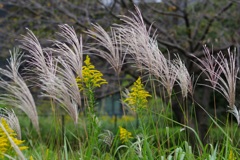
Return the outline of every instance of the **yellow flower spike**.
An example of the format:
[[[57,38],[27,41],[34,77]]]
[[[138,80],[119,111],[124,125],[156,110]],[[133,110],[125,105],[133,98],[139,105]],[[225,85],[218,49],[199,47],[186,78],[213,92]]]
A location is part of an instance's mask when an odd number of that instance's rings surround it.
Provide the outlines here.
[[[123,127],[119,127],[120,133],[120,140],[123,142],[121,143],[125,143],[128,142],[132,137],[133,139],[132,134],[132,133],[128,131],[124,128]]]
[[[7,136],[4,131],[0,128],[0,151],[1,155],[0,153],[0,158],[3,158],[3,154],[4,154],[13,150],[13,149],[10,142],[9,141]],[[25,150],[29,147],[24,146],[20,146],[22,145],[24,141],[20,140],[19,141],[16,137],[17,134],[14,131],[14,130],[10,128],[9,124],[7,122],[4,118],[0,118],[0,123],[2,123],[2,124],[11,137],[14,142],[18,147],[19,145],[20,150]]]
[[[127,98],[123,101],[130,105],[131,109],[134,111],[136,111],[138,109],[146,108],[148,101],[147,102],[147,97],[151,97],[151,95],[145,90],[141,81],[141,78],[139,77],[136,82],[134,82],[133,86],[130,91],[130,93],[129,93]]]
[[[76,81],[80,90],[89,89],[89,88],[93,89],[94,88],[99,87],[104,84],[107,84],[107,81],[101,77],[104,75],[99,71],[95,69],[95,66],[91,64],[90,59],[91,58],[87,55],[85,62],[84,60],[85,66],[82,67],[82,78],[78,77],[77,76]]]
[[[231,149],[228,157],[228,160],[236,160],[236,159],[232,150]]]

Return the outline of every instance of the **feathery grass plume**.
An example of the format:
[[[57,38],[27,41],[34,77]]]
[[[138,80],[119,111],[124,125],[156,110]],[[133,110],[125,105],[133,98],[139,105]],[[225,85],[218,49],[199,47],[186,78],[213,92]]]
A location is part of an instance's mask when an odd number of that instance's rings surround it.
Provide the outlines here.
[[[213,89],[215,89],[216,86],[219,78],[222,72],[222,70],[219,64],[214,56],[210,54],[210,52],[208,48],[204,44],[204,59],[201,59],[195,56],[195,57],[201,65],[199,65],[197,64],[200,69],[204,72],[207,77],[207,82],[208,80],[211,84]]]
[[[205,59],[201,59],[195,56],[195,58],[201,63],[199,64],[196,63],[197,65],[207,77],[206,81],[210,82],[211,86],[212,90],[213,88],[214,100],[214,110],[215,118],[217,118],[216,100],[215,97],[215,89],[218,82],[218,80],[222,72],[221,68],[215,57],[211,54],[210,53],[209,49],[204,44],[204,56],[203,58]],[[207,86],[209,86],[208,84]]]
[[[81,105],[81,98],[78,87],[75,81],[75,71],[70,64],[71,59],[61,58],[62,57],[56,58],[52,56],[53,49],[47,49],[43,51],[37,39],[33,33],[29,30],[28,36],[24,36],[23,40],[21,40],[22,44],[21,47],[29,51],[30,55],[27,56],[31,59],[27,61],[35,67],[35,72],[38,76],[39,81],[38,85],[43,89],[42,96],[49,97],[55,99],[68,113],[77,124],[78,119],[78,112],[77,107]],[[30,49],[27,45],[31,45]],[[81,72],[78,70],[79,74]],[[77,56],[74,57],[77,58]],[[63,52],[66,53],[68,52]]]
[[[77,76],[82,77],[82,70],[83,52],[82,37],[78,38],[73,28],[66,24],[62,25],[59,25],[61,32],[57,33],[67,42],[64,42],[64,43],[57,40],[54,40],[54,45],[58,48],[56,49],[51,48],[52,51],[60,54],[66,63],[70,66]]]
[[[221,51],[218,56],[219,60],[217,62],[222,71],[222,77],[219,76],[219,81],[216,85],[216,86],[215,90],[222,94],[229,104],[228,108],[230,109],[227,111],[234,115],[237,120],[239,126],[240,124],[240,115],[239,113],[240,111],[238,111],[236,106],[235,105],[236,84],[236,82],[238,77],[237,76],[239,69],[236,65],[236,55],[232,53],[231,52],[229,48],[228,51],[228,59],[224,57],[223,53]]]
[[[182,92],[182,96],[185,98],[187,97],[188,93],[189,92],[192,96],[193,94],[193,87],[191,77],[189,74],[189,73],[186,67],[183,63],[179,56],[180,55],[178,55],[176,60],[174,61],[177,68],[177,83],[178,83],[180,87]]]
[[[30,58],[27,61],[28,64],[32,65],[31,69],[28,69],[34,72],[37,76],[37,78],[35,78],[39,80],[39,82],[34,82],[40,87],[45,86],[43,85],[49,84],[49,88],[51,88],[51,86],[54,82],[54,80],[56,73],[57,63],[53,62],[55,61],[52,56],[53,55],[49,54],[44,50],[42,48],[37,38],[31,30],[27,29],[27,36],[23,35],[21,40],[19,40],[21,43],[20,48],[22,48],[24,50],[28,51],[29,54],[25,54],[25,57]]]
[[[234,106],[230,108],[228,105],[228,109],[229,108],[228,112],[232,114],[233,114],[233,115],[236,119],[239,126],[240,124],[240,109],[239,111],[235,105]]]
[[[111,147],[113,143],[114,137],[113,133],[109,130],[105,130],[104,133],[102,133],[98,136],[99,140],[100,141],[105,143],[105,145],[106,143],[109,148]]]
[[[96,31],[92,31],[90,30],[86,32],[91,38],[95,39],[98,43],[93,43],[93,45],[100,45],[100,47],[99,49],[94,47],[93,46],[89,47],[89,51],[92,52],[98,56],[100,56],[109,62],[109,64],[113,67],[114,71],[118,74],[120,74],[122,66],[123,65],[126,54],[125,52],[124,54],[121,36],[119,34],[115,29],[111,27],[110,30],[111,31],[109,35],[101,26],[97,24],[95,26],[93,23],[93,26]],[[102,46],[102,50],[101,48]]]
[[[223,53],[221,52],[220,51],[216,59],[211,55],[210,55],[209,51],[205,46],[205,56],[206,60],[205,61],[198,59],[198,60],[202,65],[206,67],[206,70],[202,67],[200,67],[206,74],[208,78],[207,80],[212,84],[212,88],[218,92],[227,100],[229,104],[228,108],[231,108],[227,111],[231,113],[236,117],[239,125],[240,123],[240,116],[236,106],[235,105],[235,98],[236,86],[237,76],[239,69],[236,65],[236,55],[231,53],[230,49],[228,49],[228,59],[224,57]]]
[[[143,135],[140,134],[136,136],[136,140],[132,145],[132,146],[135,150],[135,151],[139,158],[143,158],[143,153],[142,155],[143,151],[143,143],[144,139]]]
[[[141,81],[141,80],[140,76],[136,81],[137,82],[134,82],[133,86],[130,91],[132,91],[129,93],[125,95],[127,96],[126,99],[125,98],[124,103],[127,103],[131,108],[131,110],[135,111],[142,110],[140,109],[146,108],[148,101],[147,102],[147,97],[151,97],[151,95],[145,90]]]
[[[21,43],[20,48],[21,48],[29,52],[31,54],[29,55],[24,55],[27,57],[32,58],[30,59],[34,61],[28,61],[29,64],[31,64],[36,67],[36,70],[34,70],[37,74],[42,73],[47,74],[48,72],[48,68],[47,64],[45,60],[46,60],[44,53],[40,44],[37,38],[31,30],[27,29],[27,32],[28,30],[26,37],[25,35],[21,36],[24,37],[20,40],[19,40]]]
[[[59,77],[61,78],[64,84],[65,87],[66,85],[66,89],[62,90],[63,91],[61,96],[63,100],[66,96],[67,93],[68,95],[68,101],[67,99],[62,102],[63,106],[65,109],[73,119],[76,124],[78,120],[78,106],[81,106],[81,98],[80,91],[78,87],[78,85],[76,81],[76,77],[68,63],[61,58],[59,57],[57,60],[60,65],[61,63],[62,68],[58,68]],[[69,101],[70,100],[72,101]],[[72,103],[69,103],[70,102]]]
[[[0,119],[3,118],[6,120],[10,127],[11,128],[17,133],[17,138],[20,139],[21,139],[21,129],[18,118],[13,110],[9,110],[5,108],[0,108]]]
[[[160,83],[164,86],[167,91],[169,98],[172,94],[172,91],[177,78],[178,73],[176,72],[178,72],[178,68],[169,60],[166,60],[166,59],[162,61],[162,70],[159,74],[158,72],[158,76],[160,79]]]
[[[132,137],[133,139],[132,134],[132,133],[128,131],[124,128],[120,126],[119,129],[119,134],[121,142],[124,143],[128,142]]]
[[[46,80],[42,86],[42,90],[46,92],[41,94],[43,95],[42,96],[50,97],[56,100],[70,116],[73,120],[76,125],[78,121],[78,106],[81,106],[81,98],[77,83],[76,84],[75,75],[70,67],[60,56],[55,62],[61,64],[62,67],[54,67],[54,65],[50,65],[53,66],[52,71],[55,68],[54,74],[52,74],[51,79],[51,81],[47,82]]]
[[[40,94],[44,97],[48,97],[52,98],[57,101],[66,112],[70,115],[76,125],[78,121],[78,104],[80,107],[81,103],[81,99],[78,87],[75,81],[75,76],[70,67],[65,61],[60,58],[58,58],[55,62],[51,59],[48,64],[49,70],[48,75],[47,75],[40,77],[41,81],[42,81],[41,88],[44,91]],[[57,62],[62,64],[63,68],[57,68]]]
[[[237,76],[239,69],[236,65],[236,55],[231,53],[230,49],[228,49],[228,59],[224,57],[223,53],[221,52],[220,51],[217,57],[218,58],[214,58],[210,53],[206,46],[204,46],[205,52],[205,61],[198,58],[198,61],[206,68],[200,67],[206,74],[208,78],[207,80],[212,84],[212,88],[221,94],[227,100],[229,104],[228,108],[231,108],[227,111],[231,113],[236,117],[238,124],[240,124],[240,116],[236,106],[235,105],[235,98],[236,86]]]
[[[150,32],[151,28],[148,29],[150,30],[147,30],[141,15],[140,11],[136,6],[136,10],[137,14],[130,12],[133,17],[134,18],[122,15],[121,20],[125,23],[121,25],[119,25],[115,24],[115,28],[118,33],[122,38],[122,43],[125,47],[125,50],[132,56],[136,63],[139,68],[141,69],[142,65],[147,66],[149,70],[151,67],[155,67],[155,63],[151,62],[155,57],[154,57],[157,52],[159,52],[157,43],[155,34],[151,38],[150,36]]]
[[[131,13],[133,17],[122,16],[122,21],[126,24],[120,25],[116,25],[116,27],[123,40],[123,44],[128,46],[126,46],[128,53],[132,56],[140,70],[143,69],[154,75],[160,79],[160,83],[164,86],[167,91],[168,95],[171,96],[173,87],[177,77],[176,72],[177,70],[170,60],[166,59],[158,47],[157,39],[157,35],[153,34],[153,36],[150,36],[151,27],[147,30],[142,17],[140,10],[136,7],[137,14]]]
[[[222,76],[219,76],[218,79],[219,80],[217,84],[215,90],[216,90],[223,95],[228,102],[230,108],[234,109],[235,102],[235,98],[236,86],[237,76],[239,69],[236,65],[236,55],[232,53],[231,52],[229,48],[228,50],[228,59],[224,57],[223,53],[221,51],[218,55],[219,60],[216,62],[218,63],[220,68],[221,68]]]
[[[9,81],[4,80],[1,76],[0,81],[0,87],[7,91],[7,93],[3,94],[1,94],[0,99],[4,101],[2,102],[5,104],[11,105],[22,110],[30,119],[37,132],[39,132],[39,124],[37,111],[34,99],[27,85],[24,80],[18,72],[18,70],[22,62],[21,63],[22,51],[21,53],[18,49],[14,49],[12,53],[10,50],[10,61],[8,61],[8,65],[6,69],[4,69],[0,68],[0,74],[10,79]]]
[[[3,158],[5,154],[12,151],[12,149],[14,149],[19,157],[20,159],[25,160],[25,158],[21,150],[26,150],[28,147],[22,145],[24,141],[20,140],[19,141],[16,137],[15,138],[16,134],[13,129],[11,129],[9,125],[5,119],[4,118],[0,118],[0,153],[1,153],[0,157]]]

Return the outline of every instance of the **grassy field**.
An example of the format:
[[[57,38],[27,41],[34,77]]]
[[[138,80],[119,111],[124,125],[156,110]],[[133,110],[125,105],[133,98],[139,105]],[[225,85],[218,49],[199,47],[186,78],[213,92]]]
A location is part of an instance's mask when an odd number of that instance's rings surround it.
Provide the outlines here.
[[[34,33],[29,30],[26,36],[22,37],[20,48],[27,51],[26,55],[17,49],[10,52],[11,56],[8,67],[0,70],[1,77],[0,86],[5,92],[0,97],[0,101],[4,107],[0,111],[0,159],[9,159],[52,160],[57,159],[68,160],[91,160],[95,159],[110,160],[133,160],[137,159],[152,160],[158,159],[163,160],[191,160],[196,159],[203,160],[236,160],[240,158],[239,145],[239,136],[238,128],[240,121],[239,111],[235,105],[238,69],[236,65],[236,55],[229,50],[226,57],[221,51],[216,58],[204,45],[204,59],[196,58],[197,64],[202,71],[206,78],[208,85],[202,85],[213,90],[213,104],[214,112],[211,113],[194,100],[195,88],[198,83],[198,79],[193,79],[180,56],[176,55],[170,59],[170,55],[165,57],[159,49],[156,40],[156,35],[150,35],[143,21],[140,11],[136,8],[136,14],[131,13],[131,17],[123,16],[121,25],[117,25],[111,29],[109,35],[100,25],[93,25],[93,30],[86,33],[97,42],[90,45],[86,52],[95,54],[105,59],[112,67],[118,80],[118,88],[121,95],[119,100],[129,113],[120,117],[112,117],[100,115],[96,111],[97,102],[95,92],[98,87],[109,85],[104,76],[92,63],[89,55],[83,57],[82,39],[78,37],[73,28],[65,24],[59,26],[61,31],[57,34],[65,41],[53,41],[55,47],[49,48],[42,48]],[[120,76],[121,70],[127,59],[134,69],[139,71],[139,76],[130,88],[122,88]],[[199,120],[210,122],[204,138],[198,128],[199,121],[196,116],[196,107],[201,108],[208,117]],[[219,94],[227,102],[225,118],[218,119],[216,115],[217,111],[215,93]],[[44,108],[36,105],[31,91],[32,87],[38,87],[40,96],[49,101]],[[176,99],[182,116],[181,122],[175,120],[173,103]],[[25,74],[20,74],[18,71],[23,62],[22,57],[26,58],[24,62],[29,64],[30,68],[25,68]],[[20,110],[22,114],[17,114],[7,106]],[[79,114],[79,106],[84,106],[85,112]],[[174,92],[176,86],[181,89],[178,94]]]

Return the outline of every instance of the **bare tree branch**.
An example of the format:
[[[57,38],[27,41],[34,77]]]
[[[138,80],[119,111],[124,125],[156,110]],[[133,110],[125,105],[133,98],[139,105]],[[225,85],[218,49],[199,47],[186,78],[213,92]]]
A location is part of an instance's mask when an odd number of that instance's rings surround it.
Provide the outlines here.
[[[199,40],[198,40],[196,45],[194,46],[193,50],[197,50],[200,46],[201,48],[201,43],[200,43],[207,35],[209,31],[209,30],[213,23],[217,18],[218,17],[222,15],[220,14],[222,14],[230,8],[233,4],[234,3],[230,2],[225,6],[210,19],[209,20],[207,25],[205,29],[202,34],[202,35]]]

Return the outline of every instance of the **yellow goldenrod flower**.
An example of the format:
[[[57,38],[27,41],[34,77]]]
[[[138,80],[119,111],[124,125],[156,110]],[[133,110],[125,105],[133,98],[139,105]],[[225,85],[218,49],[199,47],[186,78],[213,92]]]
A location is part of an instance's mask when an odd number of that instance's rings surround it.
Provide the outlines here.
[[[127,115],[123,115],[120,120],[124,121],[125,122],[132,122],[136,120],[134,116]]]
[[[236,159],[232,150],[231,149],[228,157],[228,160],[236,160]]]
[[[135,110],[138,109],[146,108],[147,104],[148,100],[147,102],[147,97],[151,97],[151,95],[145,90],[144,89],[143,84],[141,82],[141,78],[139,77],[136,82],[134,82],[133,86],[130,91],[130,92],[127,96],[127,98],[123,101],[130,105],[130,106],[133,111],[137,111]]]
[[[84,60],[85,66],[82,67],[82,78],[78,77],[76,79],[78,86],[80,90],[92,88],[91,89],[98,87],[99,87],[103,84],[107,84],[107,81],[101,77],[104,75],[99,71],[95,69],[95,66],[91,64],[89,56],[87,56],[85,62]]]
[[[128,140],[129,142],[129,139],[133,138],[132,135],[133,134],[122,127],[119,127],[120,133],[120,139],[122,142],[123,143],[127,142]]]
[[[4,131],[0,128],[0,151],[1,155],[0,153],[0,158],[3,158],[3,154],[7,153],[13,150],[13,149],[9,140],[8,139],[8,138]],[[28,148],[28,147],[24,146],[20,146],[22,145],[24,141],[17,139],[16,136],[17,135],[14,131],[14,130],[10,128],[9,124],[7,122],[3,117],[2,119],[1,117],[0,122],[4,127],[9,134],[14,143],[18,146],[20,150],[24,150]]]

